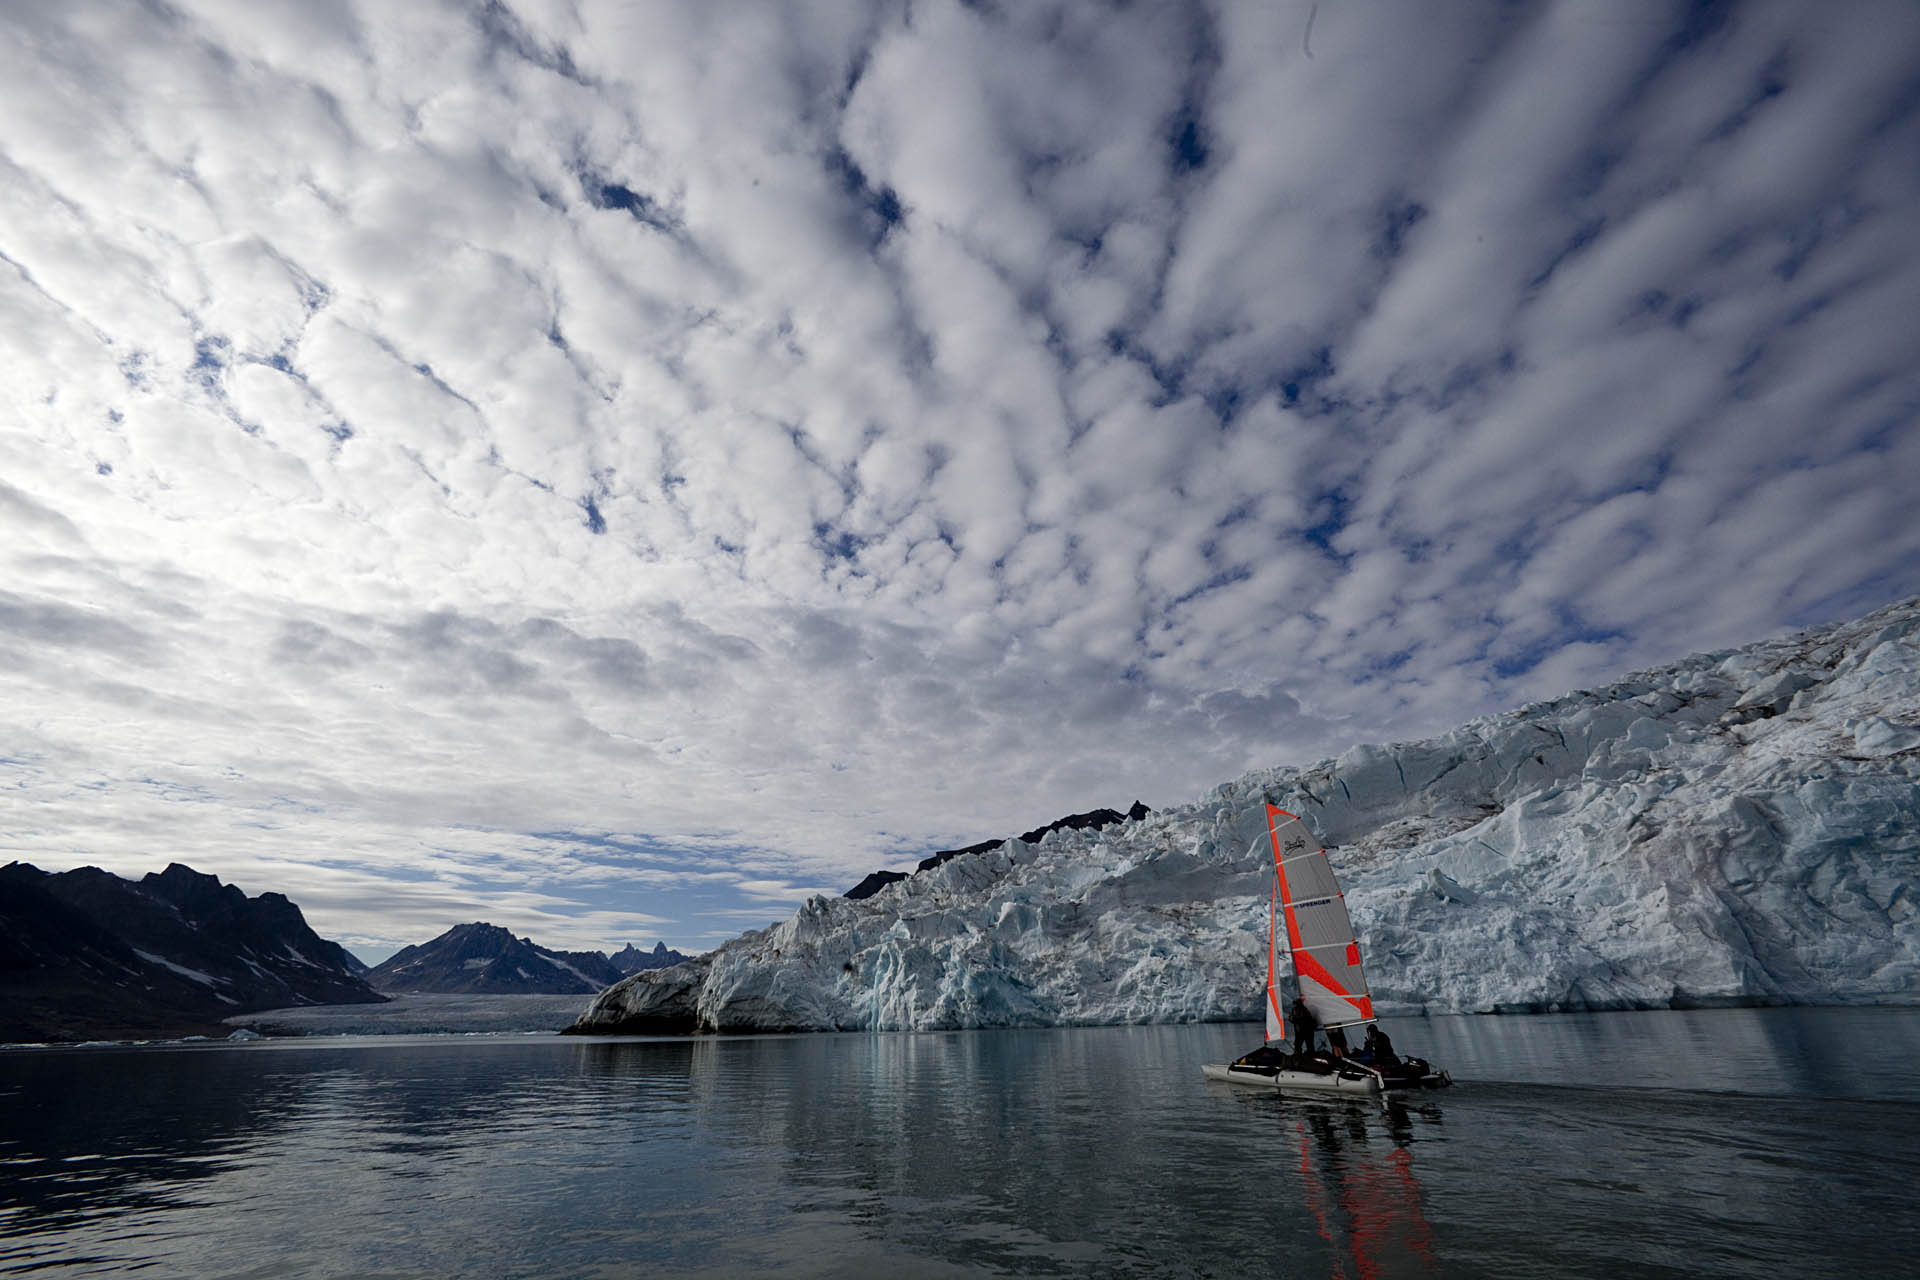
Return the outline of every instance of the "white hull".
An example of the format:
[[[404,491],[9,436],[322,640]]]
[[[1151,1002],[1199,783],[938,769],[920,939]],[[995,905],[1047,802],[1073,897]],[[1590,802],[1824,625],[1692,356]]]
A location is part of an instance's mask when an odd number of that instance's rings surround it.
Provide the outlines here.
[[[1383,1091],[1379,1080],[1370,1076],[1362,1078],[1347,1078],[1331,1073],[1325,1074],[1283,1069],[1269,1073],[1233,1070],[1222,1064],[1204,1064],[1203,1071],[1208,1078],[1238,1085],[1276,1090],[1282,1092],[1306,1092],[1367,1097],[1376,1097]]]

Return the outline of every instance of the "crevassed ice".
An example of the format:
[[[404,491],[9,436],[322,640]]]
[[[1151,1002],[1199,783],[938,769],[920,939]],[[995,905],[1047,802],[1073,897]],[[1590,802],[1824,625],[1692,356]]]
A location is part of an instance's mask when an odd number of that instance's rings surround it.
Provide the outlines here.
[[[1034,847],[1015,841],[914,876],[863,901],[816,897],[783,924],[741,936],[697,961],[628,978],[595,998],[575,1029],[892,1029],[1258,1019],[1271,859],[1261,842],[1266,800],[1302,815],[1326,845],[1348,896],[1377,1007],[1384,1013],[1598,1009],[1727,1003],[1920,1003],[1915,894],[1920,883],[1920,599],[1857,620],[1642,672],[1608,686],[1475,721],[1426,742],[1357,746],[1330,762],[1246,774],[1188,805],[1097,832],[1058,831]]]

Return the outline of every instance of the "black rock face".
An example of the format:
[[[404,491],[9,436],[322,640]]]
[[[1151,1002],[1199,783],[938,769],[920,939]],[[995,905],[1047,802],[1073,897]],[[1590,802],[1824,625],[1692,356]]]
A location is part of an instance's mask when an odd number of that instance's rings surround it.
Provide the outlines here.
[[[842,896],[851,899],[864,899],[870,897],[889,885],[907,879],[908,874],[884,870],[878,870],[871,873]]]
[[[646,970],[667,968],[685,961],[690,958],[683,953],[667,948],[664,942],[657,942],[653,951],[642,951],[630,943],[621,951],[613,954],[609,959],[612,964],[623,976]]]
[[[1153,811],[1137,800],[1125,814],[1105,808],[1068,816],[1021,834],[1018,838],[1028,844],[1038,843],[1049,832],[1059,829],[1098,829],[1111,824],[1127,821],[1139,821]],[[991,851],[1005,842],[1003,838],[986,840],[956,849],[940,851],[920,861],[913,874],[931,870],[957,857]],[[881,870],[871,873],[842,896],[851,899],[867,899],[889,885],[908,878],[908,874]]]
[[[593,994],[621,979],[623,973],[601,952],[561,952],[539,946],[500,927],[482,922],[459,925],[427,943],[406,947],[369,972],[369,982],[383,991],[459,994]]]
[[[712,952],[679,965],[637,972],[599,995],[563,1034],[590,1035],[682,1035],[715,1029],[702,1027],[698,1013],[698,998]]]
[[[136,883],[89,866],[53,875],[23,862],[0,867],[0,1042],[222,1034],[221,1019],[236,1014],[305,1004],[374,1003],[384,999],[357,975],[365,968],[337,944],[315,935],[295,904],[275,892],[250,898],[239,889],[177,863]]]
[[[313,935],[297,905],[280,893],[264,892],[250,900],[236,886],[223,884],[212,875],[198,873],[176,862],[159,874],[149,873],[140,885],[151,894],[173,904],[181,913],[220,934],[264,950],[278,945],[287,950],[290,940],[310,940],[300,961],[330,968],[340,968],[358,976],[368,971],[366,965],[339,944]]]

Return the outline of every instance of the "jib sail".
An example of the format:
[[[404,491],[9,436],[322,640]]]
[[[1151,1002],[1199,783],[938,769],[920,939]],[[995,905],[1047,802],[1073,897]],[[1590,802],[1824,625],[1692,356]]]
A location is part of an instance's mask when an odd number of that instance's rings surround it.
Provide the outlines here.
[[[1325,852],[1298,816],[1268,803],[1267,814],[1276,870],[1275,911],[1270,913],[1270,945],[1266,1020],[1268,1040],[1284,1038],[1276,960],[1279,932],[1282,920],[1301,994],[1324,1029],[1374,1021],[1374,1014],[1351,919]]]

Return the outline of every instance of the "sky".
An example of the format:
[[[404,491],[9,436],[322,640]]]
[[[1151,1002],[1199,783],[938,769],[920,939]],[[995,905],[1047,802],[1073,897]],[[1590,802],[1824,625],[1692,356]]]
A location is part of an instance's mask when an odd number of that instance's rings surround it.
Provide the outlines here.
[[[297,901],[318,930],[371,957],[481,919],[558,947],[707,949],[876,870],[1099,806],[1184,804],[1247,770],[1313,761],[1920,593],[1920,7],[1909,3],[1012,3],[84,0],[0,6],[0,858],[139,875],[173,861]]]

